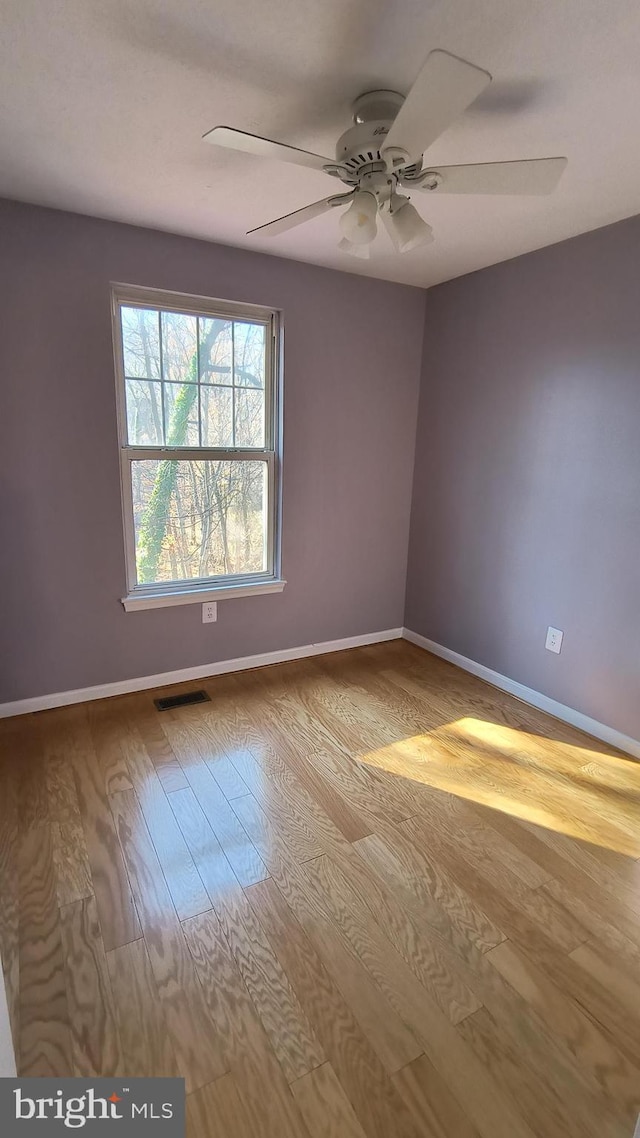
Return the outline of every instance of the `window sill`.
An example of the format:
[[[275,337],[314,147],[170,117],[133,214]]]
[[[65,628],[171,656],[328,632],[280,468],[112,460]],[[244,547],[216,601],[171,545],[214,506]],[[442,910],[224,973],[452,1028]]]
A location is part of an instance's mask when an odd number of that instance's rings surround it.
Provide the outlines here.
[[[215,587],[198,588],[171,592],[145,593],[131,593],[121,599],[126,612],[197,603],[282,592],[286,584],[284,579],[270,579],[251,583],[226,584]]]

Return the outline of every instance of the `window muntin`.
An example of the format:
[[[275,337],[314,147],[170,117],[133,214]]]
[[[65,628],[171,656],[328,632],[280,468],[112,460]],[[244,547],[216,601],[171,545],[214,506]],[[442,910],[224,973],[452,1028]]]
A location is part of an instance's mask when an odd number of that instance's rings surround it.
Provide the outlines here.
[[[135,595],[204,590],[226,585],[276,579],[277,465],[277,314],[268,310],[120,286],[113,287],[114,330],[120,411],[121,461],[129,592]]]

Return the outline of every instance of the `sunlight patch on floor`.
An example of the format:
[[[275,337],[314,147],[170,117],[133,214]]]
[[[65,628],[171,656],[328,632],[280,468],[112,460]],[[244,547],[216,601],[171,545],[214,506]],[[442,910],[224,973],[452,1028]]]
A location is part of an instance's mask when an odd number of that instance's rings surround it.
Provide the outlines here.
[[[433,790],[449,793],[552,831],[598,845],[633,858],[640,858],[640,763],[614,755],[592,750],[473,717],[463,717],[427,732],[399,740],[357,757],[360,762],[378,771],[418,783]]]

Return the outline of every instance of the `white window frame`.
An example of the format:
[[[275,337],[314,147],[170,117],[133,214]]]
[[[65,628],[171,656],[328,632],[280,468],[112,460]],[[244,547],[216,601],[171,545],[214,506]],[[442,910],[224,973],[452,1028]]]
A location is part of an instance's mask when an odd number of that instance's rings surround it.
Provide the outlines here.
[[[281,384],[282,364],[281,341],[282,326],[280,313],[270,308],[118,283],[111,283],[111,302],[116,383],[116,395],[127,585],[127,593],[121,600],[126,611],[186,604],[283,591],[286,583],[281,574],[280,518],[281,514],[281,449],[282,437]],[[126,391],[120,310],[123,306],[237,320],[265,325],[267,348],[265,364],[265,448],[235,448],[147,446],[129,445],[127,428]],[[143,459],[263,461],[267,468],[267,505],[266,570],[261,573],[200,578],[192,581],[178,581],[143,584],[137,583],[132,478],[132,462]]]

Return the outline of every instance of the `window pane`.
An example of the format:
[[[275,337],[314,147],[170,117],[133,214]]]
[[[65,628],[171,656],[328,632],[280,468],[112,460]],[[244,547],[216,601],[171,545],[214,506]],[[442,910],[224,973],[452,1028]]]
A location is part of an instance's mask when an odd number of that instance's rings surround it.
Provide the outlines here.
[[[191,315],[169,312],[161,312],[163,378],[167,381],[180,383],[197,382],[197,318]]]
[[[121,311],[121,318],[124,366],[125,375],[132,377],[144,377],[152,379],[160,379],[159,318],[157,310],[141,309],[122,306]]]
[[[265,351],[265,326],[239,322],[234,322],[234,384],[251,387],[264,387]]]
[[[164,385],[166,445],[171,446],[199,446],[198,417],[199,413],[198,402],[198,387],[194,384],[178,384],[168,383]]]
[[[251,390],[236,388],[235,393],[235,446],[240,447],[253,447],[260,448],[264,447],[264,392],[260,390]]]
[[[201,389],[202,439],[202,446],[221,447],[233,447],[232,410],[232,388],[207,386],[203,385]]]
[[[228,320],[200,317],[199,321],[200,331],[200,379],[204,383],[226,384],[231,385],[233,380],[232,369],[232,322]]]
[[[128,441],[130,445],[163,445],[162,404],[162,386],[158,381],[136,380],[126,380],[127,429]]]
[[[260,461],[215,461],[137,460],[132,463],[132,477],[138,583],[166,582],[197,579],[203,577],[266,572],[266,533],[267,463]]]

